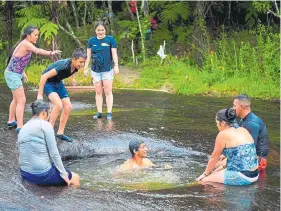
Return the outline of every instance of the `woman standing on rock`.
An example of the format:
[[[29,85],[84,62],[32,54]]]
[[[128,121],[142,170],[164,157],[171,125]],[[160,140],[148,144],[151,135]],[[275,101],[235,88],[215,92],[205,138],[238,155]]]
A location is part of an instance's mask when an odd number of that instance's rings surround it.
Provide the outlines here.
[[[41,55],[47,56],[51,56],[60,53],[58,50],[54,51],[48,51],[35,47],[34,45],[37,41],[39,35],[39,31],[37,27],[33,26],[27,26],[24,30],[21,39],[15,48],[11,57],[5,70],[5,79],[8,86],[11,90],[13,95],[13,99],[10,105],[9,112],[9,119],[7,123],[8,127],[11,128],[16,127],[18,133],[23,125],[24,108],[26,100],[22,80],[27,83],[28,78],[24,70],[28,64],[30,60],[32,53],[35,53]]]
[[[111,36],[105,34],[106,32],[105,26],[102,22],[98,22],[95,27],[95,31],[97,36],[93,37],[88,40],[87,49],[87,59],[85,63],[84,73],[87,77],[88,73],[88,67],[90,62],[91,56],[92,58],[91,75],[95,84],[96,98],[97,114],[93,116],[94,120],[102,117],[103,94],[103,90],[106,96],[107,112],[107,119],[110,120],[112,119],[112,111],[113,101],[112,86],[114,75],[119,73],[118,61],[117,48],[115,39]]]

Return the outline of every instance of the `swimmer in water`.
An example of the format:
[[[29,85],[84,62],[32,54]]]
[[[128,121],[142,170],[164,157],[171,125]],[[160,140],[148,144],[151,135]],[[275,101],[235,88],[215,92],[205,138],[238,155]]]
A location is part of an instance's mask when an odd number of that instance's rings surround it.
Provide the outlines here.
[[[137,140],[131,140],[129,144],[129,150],[132,155],[132,158],[129,159],[123,163],[120,167],[119,172],[130,170],[153,167],[154,165],[147,157],[147,153],[148,149],[144,143],[143,141]]]

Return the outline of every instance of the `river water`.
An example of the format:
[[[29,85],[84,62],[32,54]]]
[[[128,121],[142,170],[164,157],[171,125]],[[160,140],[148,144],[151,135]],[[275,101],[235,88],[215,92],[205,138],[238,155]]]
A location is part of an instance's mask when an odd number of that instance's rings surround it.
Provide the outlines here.
[[[212,152],[215,138],[218,133],[215,122],[215,114],[218,110],[232,105],[232,99],[224,97],[197,96],[193,97],[174,95],[159,92],[114,90],[114,99],[113,120],[109,122],[105,119],[93,120],[92,116],[96,112],[94,102],[94,92],[89,91],[79,92],[70,92],[74,109],[69,120],[65,133],[75,140],[71,143],[58,140],[58,147],[66,167],[80,175],[81,179],[81,188],[77,189],[69,187],[42,187],[26,183],[19,176],[17,137],[15,130],[7,130],[6,125],[11,94],[5,85],[0,85],[1,92],[0,125],[0,210],[133,210],[280,210],[280,118],[280,103],[257,100],[252,101],[253,109],[265,122],[268,128],[271,141],[268,167],[266,173],[253,185],[242,187],[234,187],[215,184],[202,185],[194,183],[194,179],[200,175],[204,170],[208,160],[208,155]],[[116,174],[119,165],[129,158],[128,143],[133,139],[143,140],[149,148],[149,157],[158,168],[134,172],[123,175]],[[28,106],[36,97],[36,91],[28,90],[27,95],[27,104],[25,116],[25,123],[31,116]],[[169,164],[174,168],[168,169],[163,168],[164,164]]]

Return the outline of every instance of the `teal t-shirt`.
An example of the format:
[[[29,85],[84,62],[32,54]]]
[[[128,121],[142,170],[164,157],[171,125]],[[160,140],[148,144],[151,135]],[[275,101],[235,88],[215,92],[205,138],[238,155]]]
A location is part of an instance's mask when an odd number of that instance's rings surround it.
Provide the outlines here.
[[[69,77],[78,71],[76,68],[72,73],[71,71],[71,67],[72,59],[70,58],[67,59],[65,59],[59,60],[54,63],[50,65],[43,71],[42,75],[47,72],[53,69],[55,69],[57,73],[57,75],[53,77],[48,79],[47,82],[53,82],[58,83],[64,79]]]
[[[92,65],[91,67],[92,71],[99,73],[100,72],[106,72],[111,70],[113,66],[113,61],[111,51],[112,48],[116,48],[116,42],[114,38],[111,36],[107,35],[102,39],[98,39],[96,36],[89,39],[88,41],[87,48],[91,48],[92,52]]]

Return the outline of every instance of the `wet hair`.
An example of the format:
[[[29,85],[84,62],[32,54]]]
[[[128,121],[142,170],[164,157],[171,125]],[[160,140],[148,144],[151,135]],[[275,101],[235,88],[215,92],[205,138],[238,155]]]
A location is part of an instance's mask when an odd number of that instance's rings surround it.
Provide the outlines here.
[[[236,99],[240,102],[245,106],[250,106],[251,105],[251,101],[248,95],[246,94],[241,94],[237,95],[234,99],[235,100]]]
[[[72,54],[72,58],[73,58],[77,59],[81,57],[85,59],[87,58],[87,54],[85,50],[82,48],[78,48],[74,50]]]
[[[96,30],[98,26],[102,26],[106,29],[104,30],[107,30],[106,25],[104,22],[100,21],[99,21],[95,24],[95,28],[94,26],[95,30]]]
[[[32,115],[34,116],[38,116],[41,112],[45,110],[46,111],[48,111],[50,108],[49,103],[44,101],[45,100],[37,100],[33,102],[30,107],[31,107],[32,111]]]
[[[139,146],[143,143],[144,143],[143,141],[139,140],[131,140],[129,144],[129,150],[132,155],[133,158],[135,155],[135,151],[138,151],[139,150]]]
[[[225,121],[229,126],[233,125],[236,118],[236,114],[235,109],[231,108],[227,108],[229,109],[223,109],[218,111],[216,115],[216,119],[220,122]]]

